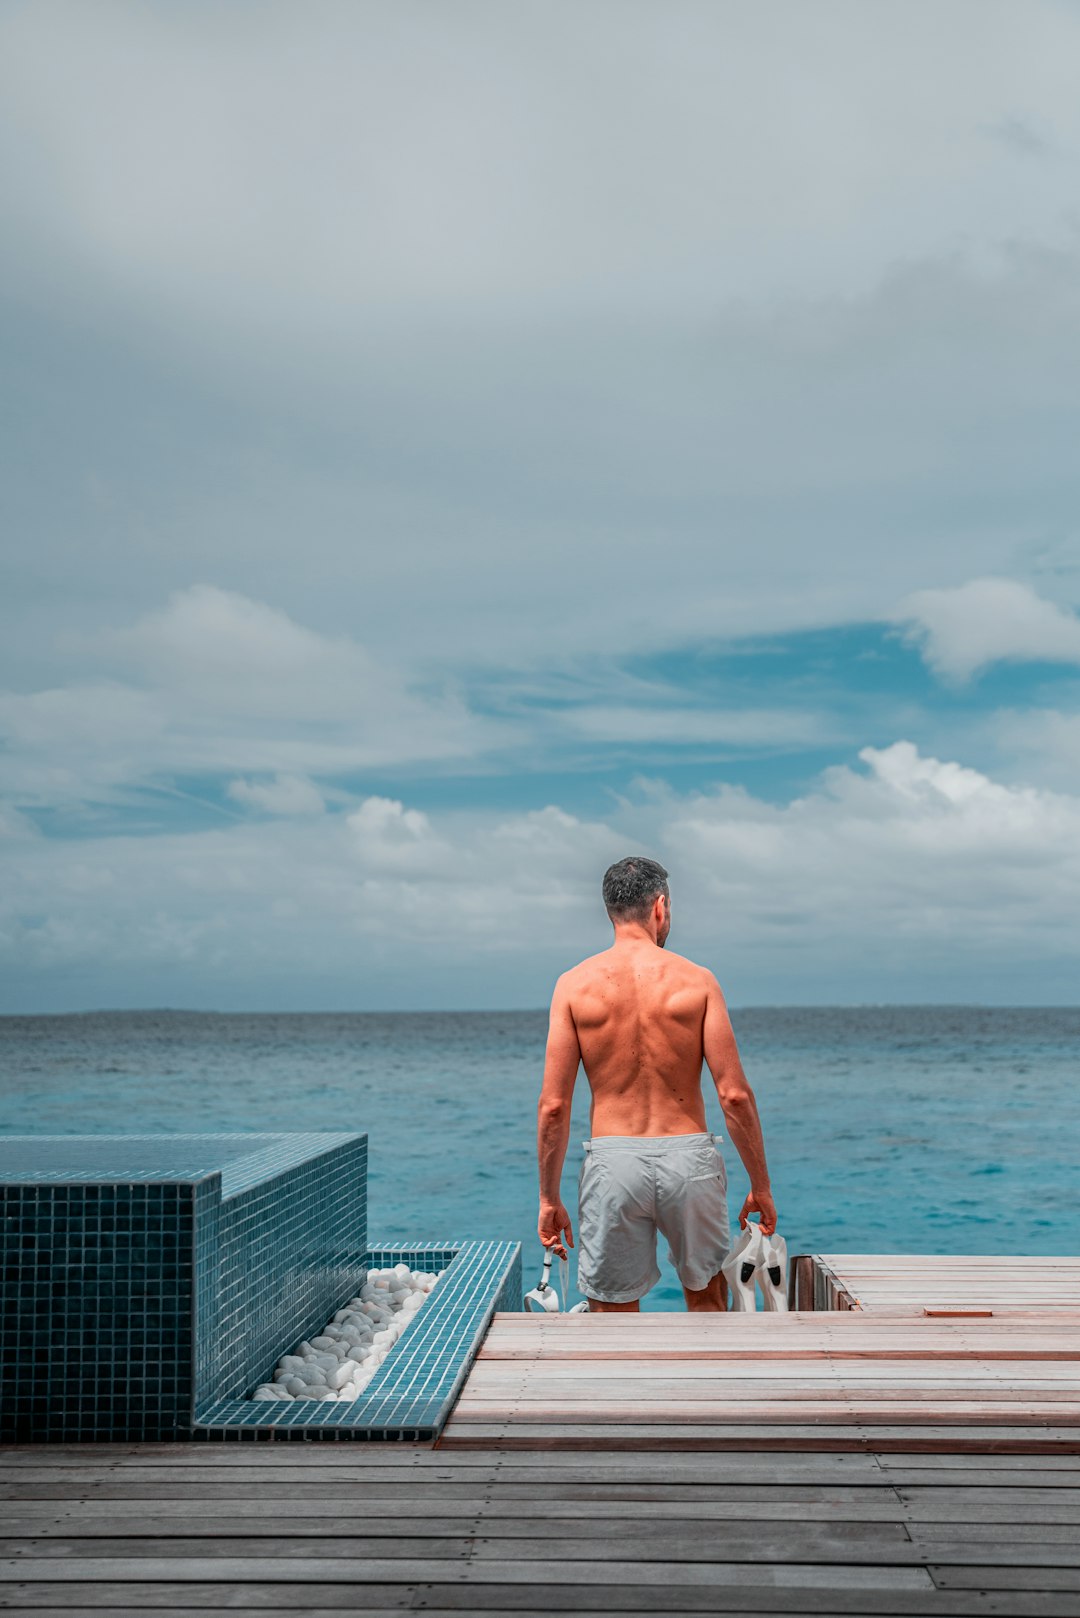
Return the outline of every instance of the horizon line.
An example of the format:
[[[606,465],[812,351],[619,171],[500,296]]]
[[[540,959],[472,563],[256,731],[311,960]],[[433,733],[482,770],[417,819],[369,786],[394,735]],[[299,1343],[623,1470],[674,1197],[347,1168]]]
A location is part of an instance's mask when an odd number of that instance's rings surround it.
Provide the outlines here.
[[[87,1007],[61,1011],[0,1011],[0,1021],[19,1018],[56,1018],[85,1016],[194,1015],[227,1017],[232,1016],[488,1016],[545,1015],[549,1008],[543,1005],[495,1008],[479,1007],[364,1008],[346,1007],[311,1009],[260,1009],[149,1005],[136,1007]],[[729,1003],[729,1010],[735,1013],[758,1011],[832,1011],[945,1009],[991,1011],[1080,1010],[1080,1002],[992,1002],[957,1000],[911,1000],[884,1001],[874,1000],[853,1002],[830,1001]]]

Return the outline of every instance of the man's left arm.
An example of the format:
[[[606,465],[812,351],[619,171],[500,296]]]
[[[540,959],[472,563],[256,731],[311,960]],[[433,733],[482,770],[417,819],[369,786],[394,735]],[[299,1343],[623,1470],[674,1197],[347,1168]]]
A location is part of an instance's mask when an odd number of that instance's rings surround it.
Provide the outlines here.
[[[540,1197],[538,1232],[542,1244],[561,1258],[567,1257],[562,1238],[572,1247],[573,1239],[570,1218],[561,1198],[561,1178],[569,1137],[572,1098],[581,1056],[577,1033],[564,980],[560,978],[556,984],[552,1000],[543,1080],[538,1109],[538,1154]]]

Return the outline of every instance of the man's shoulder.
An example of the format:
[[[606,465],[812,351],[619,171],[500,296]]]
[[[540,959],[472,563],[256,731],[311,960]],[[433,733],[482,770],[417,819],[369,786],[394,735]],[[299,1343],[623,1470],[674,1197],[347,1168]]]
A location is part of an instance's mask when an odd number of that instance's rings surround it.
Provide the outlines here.
[[[665,959],[670,961],[678,972],[689,980],[697,981],[704,987],[716,983],[716,979],[711,970],[687,957],[679,955],[675,952],[665,950]]]
[[[611,951],[603,951],[585,958],[564,971],[557,980],[557,984],[568,988],[587,980],[593,976],[597,971],[602,970],[602,964],[609,955]]]

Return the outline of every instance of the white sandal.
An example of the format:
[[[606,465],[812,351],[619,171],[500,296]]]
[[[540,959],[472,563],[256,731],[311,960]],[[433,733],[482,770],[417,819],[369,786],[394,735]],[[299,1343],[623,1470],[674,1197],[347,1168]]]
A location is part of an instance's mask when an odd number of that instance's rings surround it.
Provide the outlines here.
[[[542,1276],[537,1286],[525,1294],[523,1301],[527,1310],[531,1307],[543,1312],[560,1312],[560,1298],[551,1283],[552,1253],[547,1250],[543,1261]],[[560,1261],[560,1288],[562,1300],[562,1311],[571,1314],[581,1314],[589,1312],[588,1300],[583,1300],[566,1312],[566,1301],[569,1271],[568,1259],[564,1258]]]
[[[761,1257],[762,1235],[758,1223],[748,1223],[721,1266],[721,1272],[727,1280],[731,1296],[731,1310],[756,1312],[756,1300],[754,1279]]]
[[[763,1236],[761,1244],[761,1256],[758,1263],[757,1278],[762,1291],[765,1311],[787,1312],[789,1308],[787,1289],[787,1252],[785,1239],[774,1232],[771,1236]]]
[[[551,1251],[546,1251],[543,1261],[541,1281],[526,1294],[523,1301],[527,1310],[532,1306],[535,1310],[543,1312],[559,1312],[559,1298],[551,1282],[552,1255]]]

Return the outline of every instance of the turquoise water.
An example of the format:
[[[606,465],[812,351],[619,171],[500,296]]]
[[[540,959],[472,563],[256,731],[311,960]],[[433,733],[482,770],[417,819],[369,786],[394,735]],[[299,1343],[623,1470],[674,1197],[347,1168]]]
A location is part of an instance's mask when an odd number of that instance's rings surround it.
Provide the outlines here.
[[[370,1133],[370,1231],[376,1237],[507,1236],[524,1242],[527,1281],[540,1262],[535,1227],[535,1111],[546,1029],[545,1013],[262,1014],[145,1012],[0,1019],[0,1133],[39,1133],[355,1129]],[[780,1221],[791,1251],[928,1251],[1080,1253],[1080,1008],[867,1007],[746,1009],[731,1012],[745,1067],[759,1097]],[[587,1084],[580,1078],[563,1194],[574,1214],[581,1140],[587,1136]],[[667,1265],[646,1307],[677,1307],[682,1293]],[[726,1141],[733,1221],[745,1191],[745,1175]],[[706,1080],[710,1128],[726,1134],[715,1094]]]

